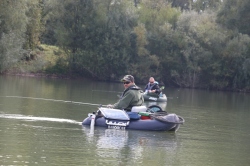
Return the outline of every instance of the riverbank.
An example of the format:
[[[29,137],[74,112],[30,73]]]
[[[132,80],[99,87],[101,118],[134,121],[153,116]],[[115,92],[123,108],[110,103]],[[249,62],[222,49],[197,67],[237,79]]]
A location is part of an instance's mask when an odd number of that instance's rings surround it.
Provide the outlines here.
[[[20,76],[31,77],[44,77],[64,79],[80,79],[88,77],[89,79],[91,76],[91,74],[87,75],[80,75],[76,73],[70,72],[71,71],[69,66],[68,57],[67,53],[55,46],[44,45],[42,44],[34,50],[26,53],[26,56],[24,57],[18,62],[13,66],[1,74],[6,75]],[[230,91],[235,92],[250,93],[250,90],[234,89],[225,89],[213,88],[215,89],[207,88],[188,88],[191,89],[201,89],[217,91]],[[100,79],[96,77],[90,79],[100,80],[98,81],[105,81]],[[145,84],[142,82],[136,82],[139,84]],[[109,81],[112,82],[116,82],[118,81],[112,80]],[[174,86],[176,87],[174,88],[182,88],[180,87]]]
[[[55,74],[38,73],[17,73],[7,72],[9,73],[5,73],[2,75],[16,76],[31,77],[45,77],[52,78],[67,79],[75,78],[77,77],[72,77],[67,75]]]
[[[35,77],[39,78],[40,77],[44,77],[58,79],[86,79],[86,77],[81,76],[77,75],[67,74],[56,74],[40,73],[25,73],[11,72],[7,72],[2,74],[3,75],[15,76],[28,77]],[[238,90],[227,90],[213,89],[197,88],[190,88],[176,87],[172,87],[174,88],[191,89],[197,89],[213,91],[218,91],[231,92],[246,93],[250,93],[250,91]],[[115,81],[110,81],[113,82],[117,82]],[[102,81],[105,82],[107,81]]]
[[[68,69],[67,54],[62,50],[55,46],[44,45],[42,44],[34,50],[32,51],[27,51],[27,52],[24,57],[13,66],[2,73],[4,75],[14,75],[18,76],[37,77],[45,77],[58,78],[69,79],[75,77],[68,74]]]

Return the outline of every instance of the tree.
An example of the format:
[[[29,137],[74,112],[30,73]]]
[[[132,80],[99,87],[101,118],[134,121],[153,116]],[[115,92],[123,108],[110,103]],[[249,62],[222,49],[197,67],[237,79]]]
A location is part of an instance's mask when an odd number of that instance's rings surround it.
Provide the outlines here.
[[[236,1],[232,0],[226,0],[223,5],[223,6],[219,12],[217,22],[227,28],[235,31],[238,32],[250,35],[250,4],[248,0],[240,0]]]
[[[184,61],[184,67],[174,72],[178,74],[173,75],[173,79],[177,80],[177,78],[183,80],[177,82],[182,82],[183,86],[188,87],[208,87],[212,86],[216,81],[218,77],[215,75],[221,75],[220,62],[221,57],[221,53],[227,40],[227,36],[221,28],[216,24],[215,19],[214,13],[209,12],[205,12],[201,14],[194,12],[190,12],[186,13],[183,13],[178,22],[178,26],[177,30],[183,35],[183,39],[185,43],[181,51]],[[219,85],[218,83],[215,87]]]
[[[211,10],[216,12],[220,7],[222,3],[222,0],[195,0],[191,2],[192,6],[192,10],[194,10],[198,12],[203,12],[207,10]]]
[[[27,28],[26,33],[26,38],[24,48],[33,50],[35,48],[40,44],[40,37],[44,28],[44,26],[42,22],[42,16],[44,3],[43,0],[33,0],[27,2],[27,6],[28,10],[27,10],[26,14],[28,18]]]
[[[71,70],[83,74],[87,74],[92,77],[99,79],[103,79],[107,80],[112,79],[117,79],[120,74],[120,70],[124,72],[127,67],[126,62],[130,61],[131,49],[132,51],[131,43],[132,39],[131,32],[135,23],[135,19],[134,10],[136,9],[131,1],[110,1],[94,0],[96,1],[88,0],[66,0],[59,3],[56,7],[54,13],[59,13],[54,15],[55,17],[48,21],[54,22],[54,35],[56,40],[56,44],[69,53],[69,65],[71,66]]]
[[[25,0],[21,1],[15,0],[11,1],[7,0],[1,0],[0,3],[0,57],[0,72],[3,72],[20,59],[22,58],[23,45],[25,40],[25,36],[27,21],[28,23],[28,18],[25,14],[27,10],[27,1]]]
[[[166,75],[168,75],[168,70],[163,70],[167,68],[161,66],[164,62],[165,58],[169,57],[170,50],[173,50],[172,45],[172,41],[171,37],[174,36],[173,30],[176,26],[177,21],[180,14],[180,10],[173,8],[165,1],[146,1],[140,4],[140,9],[138,9],[138,14],[139,16],[138,21],[140,26],[138,26],[136,31],[138,51],[143,50],[144,54],[137,52],[140,56],[140,60],[138,60],[137,64],[143,66],[144,62],[144,70],[138,70],[138,72],[141,72],[141,77],[144,81],[148,79],[148,75],[152,75],[158,80],[162,80],[167,78]]]

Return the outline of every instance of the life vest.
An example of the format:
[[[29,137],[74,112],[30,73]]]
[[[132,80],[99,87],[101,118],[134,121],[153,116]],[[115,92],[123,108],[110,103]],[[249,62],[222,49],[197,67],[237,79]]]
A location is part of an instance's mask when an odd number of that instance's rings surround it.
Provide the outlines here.
[[[158,84],[159,83],[155,81],[153,84],[148,83],[146,89],[144,90],[151,90],[154,86]]]
[[[120,96],[120,100],[122,98],[127,91],[132,90],[141,90],[141,88],[140,88],[135,85],[132,86],[124,90],[123,94]]]
[[[138,94],[141,94],[143,92],[140,87],[135,86],[137,85],[133,85],[124,90],[123,94],[120,96],[120,101],[122,99],[126,92],[128,92],[129,90],[133,90],[140,91],[142,92]],[[143,96],[142,94],[138,100],[136,105],[132,105],[132,103],[130,103],[128,107],[123,110],[130,111],[131,111],[132,107],[135,106],[139,106],[143,104],[144,98],[143,100]]]

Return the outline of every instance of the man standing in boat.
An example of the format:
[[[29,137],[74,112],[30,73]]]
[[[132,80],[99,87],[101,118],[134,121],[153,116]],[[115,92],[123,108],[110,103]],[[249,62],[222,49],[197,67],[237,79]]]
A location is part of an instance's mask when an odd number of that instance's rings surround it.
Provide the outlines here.
[[[123,109],[127,111],[131,111],[132,107],[135,106],[140,106],[144,103],[144,99],[142,94],[141,92],[141,88],[135,85],[135,81],[133,76],[131,75],[125,75],[121,80],[123,83],[125,89],[122,95],[121,96],[119,101],[113,105],[108,105],[108,107],[116,109]]]
[[[156,81],[155,81],[154,77],[150,77],[149,79],[149,83],[145,86],[145,90],[144,91],[148,94],[153,96],[155,95],[159,96],[161,92],[161,90],[159,86],[159,83]]]

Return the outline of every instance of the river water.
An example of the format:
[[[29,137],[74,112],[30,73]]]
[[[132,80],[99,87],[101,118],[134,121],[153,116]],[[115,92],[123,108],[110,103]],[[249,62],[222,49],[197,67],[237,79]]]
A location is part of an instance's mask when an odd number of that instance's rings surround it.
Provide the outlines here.
[[[250,152],[250,94],[198,90],[165,88],[164,92],[168,97],[168,102],[159,104],[169,113],[176,113],[184,118],[185,122],[177,132],[161,132],[126,130],[107,129],[96,127],[93,134],[89,126],[80,125],[89,112],[97,111],[97,105],[115,103],[123,90],[123,85],[119,83],[113,83],[97,82],[85,79],[77,80],[66,80],[46,78],[37,78],[10,76],[0,76],[0,165],[5,166],[9,165],[16,166],[50,165],[71,166],[87,165],[118,166],[220,166],[248,166],[250,162],[249,156]],[[145,105],[158,104],[156,103],[145,103]]]

